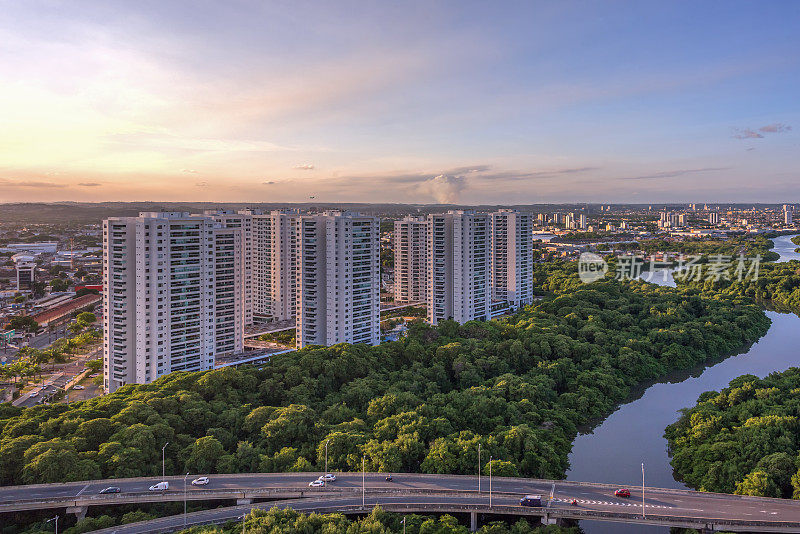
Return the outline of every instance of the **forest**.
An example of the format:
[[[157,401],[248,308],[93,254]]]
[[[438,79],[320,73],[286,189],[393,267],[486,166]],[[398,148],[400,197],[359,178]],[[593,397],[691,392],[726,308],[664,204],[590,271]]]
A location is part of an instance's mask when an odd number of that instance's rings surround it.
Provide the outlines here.
[[[404,516],[400,514],[386,512],[377,506],[369,515],[361,519],[352,520],[340,514],[304,514],[291,510],[274,509],[267,511],[257,510],[248,515],[245,521],[246,532],[256,534],[286,534],[302,532],[324,532],[328,534],[385,534],[403,531],[404,517],[407,534],[467,534],[471,531],[465,526],[460,524],[453,516],[445,515],[438,518],[411,514]],[[531,525],[524,519],[520,519],[511,525],[500,521],[490,523],[479,528],[478,534],[577,534],[581,531],[576,527],[568,527]],[[185,534],[238,534],[242,532],[241,523],[231,522],[222,527],[197,527],[184,531]]]
[[[641,249],[649,253],[663,251],[678,252],[688,255],[694,254],[711,255],[719,254],[728,255],[735,255],[742,254],[749,256],[760,254],[765,261],[772,261],[778,258],[778,254],[770,250],[773,246],[773,242],[765,235],[746,236],[733,237],[725,239],[708,238],[688,239],[676,241],[661,239],[649,239],[641,242]]]
[[[711,391],[701,394],[696,406],[683,411],[679,420],[667,428],[665,434],[673,456],[672,463],[676,473],[689,485],[700,490],[772,497],[800,499],[800,369],[792,368],[782,373],[774,373],[763,379],[750,375],[743,375],[731,381],[728,387],[719,392]]]
[[[78,403],[45,405],[27,409],[0,405],[0,481],[3,485],[153,475],[160,473],[161,447],[166,442],[166,473],[319,471],[327,441],[330,470],[360,470],[362,454],[370,471],[474,474],[479,443],[486,459],[493,455],[493,474],[562,478],[568,467],[567,457],[578,426],[605,416],[627,397],[632,386],[734,351],[765,334],[770,322],[760,308],[745,298],[715,298],[690,287],[675,289],[609,279],[586,286],[577,280],[575,264],[544,265],[536,275],[549,297],[503,321],[457,323],[448,321],[435,328],[416,323],[404,339],[374,347],[359,345],[312,347],[283,355],[262,368],[242,367],[195,373],[173,373],[151,384],[124,387],[113,394]]]
[[[800,312],[800,261],[794,260],[789,262],[771,263],[773,262],[761,263],[758,269],[757,276],[746,276],[738,277],[735,272],[735,264],[718,277],[704,277],[700,280],[688,280],[687,277],[675,276],[676,281],[682,285],[691,285],[710,296],[716,295],[720,298],[746,298],[770,308],[782,311]]]

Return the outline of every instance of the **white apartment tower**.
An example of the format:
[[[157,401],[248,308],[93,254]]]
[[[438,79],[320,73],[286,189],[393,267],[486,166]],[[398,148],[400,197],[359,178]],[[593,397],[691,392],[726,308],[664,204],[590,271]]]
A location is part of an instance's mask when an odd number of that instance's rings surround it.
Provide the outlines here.
[[[508,209],[502,209],[491,214],[491,297],[493,301],[507,302],[515,308],[533,302],[533,244],[532,240],[533,222],[531,215]]]
[[[296,295],[297,227],[300,216],[298,210],[277,210],[266,212],[250,210],[253,226],[252,276],[253,282],[254,320],[260,322],[286,320],[295,316],[297,304]]]
[[[374,345],[379,344],[380,324],[380,263],[379,218],[347,212],[326,212],[319,215],[300,216],[297,226],[297,316],[296,335],[298,348],[316,344],[329,346],[339,343],[363,343]]]
[[[428,262],[428,320],[433,326],[443,320],[452,319],[462,324],[471,320],[488,320],[491,312],[490,270],[491,260],[491,246],[490,215],[461,210],[428,216],[427,258]]]
[[[427,301],[427,247],[426,243],[427,235],[427,223],[423,217],[408,216],[403,219],[394,222],[394,300],[399,303]]]
[[[716,225],[720,224],[720,218],[719,213],[715,212],[710,212],[708,218],[709,223],[712,225]]]
[[[106,391],[111,392],[126,384],[147,383],[173,371],[198,371],[212,368],[216,356],[240,352],[243,348],[242,256],[243,236],[241,228],[226,228],[210,217],[176,212],[167,213],[145,212],[136,217],[111,218],[103,222],[104,328],[104,384]]]
[[[791,206],[785,205],[784,206],[784,225],[789,226],[793,225],[793,210]]]
[[[252,253],[252,217],[246,212],[237,212],[226,210],[205,210],[204,215],[212,218],[223,226],[229,228],[242,228],[242,245],[239,252],[240,256],[242,303],[241,309],[243,324],[248,326],[253,324]]]

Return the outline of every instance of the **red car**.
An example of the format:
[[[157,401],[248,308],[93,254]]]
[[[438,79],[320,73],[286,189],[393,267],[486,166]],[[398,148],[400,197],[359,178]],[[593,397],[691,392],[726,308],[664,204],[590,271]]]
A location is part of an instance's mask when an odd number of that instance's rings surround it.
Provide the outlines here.
[[[613,494],[617,497],[622,497],[627,498],[631,496],[631,494],[630,490],[623,488],[619,489],[617,489]]]

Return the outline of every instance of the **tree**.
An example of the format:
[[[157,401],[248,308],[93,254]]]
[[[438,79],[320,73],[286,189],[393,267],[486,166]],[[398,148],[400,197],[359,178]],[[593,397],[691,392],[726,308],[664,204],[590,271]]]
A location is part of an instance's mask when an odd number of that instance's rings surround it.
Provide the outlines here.
[[[83,297],[83,296],[92,294],[97,295],[100,293],[97,289],[89,288],[84,287],[84,288],[79,289],[76,293],[76,298]]]
[[[39,328],[39,324],[31,316],[27,315],[19,315],[21,316],[16,316],[11,319],[8,324],[7,329],[20,330],[31,333],[36,332]]]
[[[740,495],[744,495],[768,497],[779,497],[780,493],[778,487],[769,475],[764,471],[758,470],[750,473],[740,482],[736,486],[735,494]]]
[[[50,283],[52,293],[53,292],[66,292],[69,288],[69,282],[61,278],[54,278]]]
[[[62,482],[81,479],[75,475],[75,469],[78,463],[78,456],[73,447],[54,447],[48,449],[26,462],[22,475],[22,479],[27,483],[43,482],[47,483],[58,482]]]
[[[214,472],[217,463],[219,459],[224,453],[224,447],[217,439],[211,436],[205,436],[196,440],[190,449],[189,456],[186,463],[187,469],[190,471],[200,473],[209,473]]]
[[[44,296],[46,288],[47,287],[45,283],[41,281],[33,281],[31,288],[34,298],[40,298]]]
[[[76,319],[77,323],[84,327],[88,326],[92,324],[98,320],[95,314],[90,312],[83,312],[78,315]]]

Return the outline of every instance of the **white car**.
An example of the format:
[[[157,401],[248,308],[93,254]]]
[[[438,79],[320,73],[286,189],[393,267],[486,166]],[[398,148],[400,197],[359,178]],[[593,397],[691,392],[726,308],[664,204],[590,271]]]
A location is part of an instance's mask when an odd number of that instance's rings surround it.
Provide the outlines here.
[[[75,390],[84,390],[85,388],[85,387],[81,385],[77,385],[72,388]]]
[[[321,480],[325,482],[332,482],[336,480],[336,476],[334,474],[330,473],[326,473],[326,474],[320,476],[318,480]]]
[[[149,491],[165,491],[169,489],[169,484],[167,481],[163,481],[149,487]]]
[[[320,479],[318,479],[313,481],[308,484],[309,487],[324,487],[325,485],[325,481]]]
[[[200,477],[192,481],[191,484],[196,486],[201,485],[207,485],[209,482],[209,478],[204,476],[205,477]]]
[[[39,395],[39,391],[32,391],[29,396],[31,397],[35,397]]]

